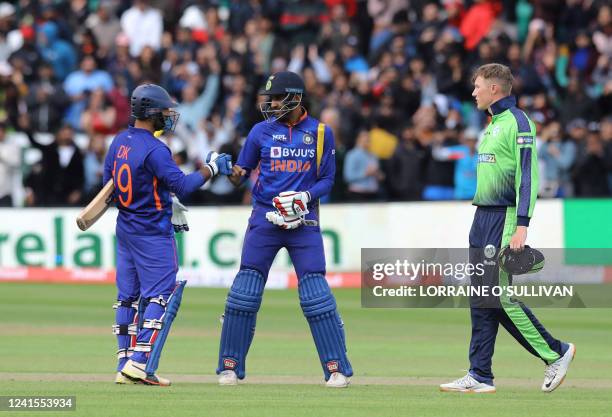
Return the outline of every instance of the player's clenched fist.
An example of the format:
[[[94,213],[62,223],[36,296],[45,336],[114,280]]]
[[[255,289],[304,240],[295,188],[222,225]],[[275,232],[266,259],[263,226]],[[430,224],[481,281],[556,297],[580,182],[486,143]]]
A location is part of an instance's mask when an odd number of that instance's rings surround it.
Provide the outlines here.
[[[273,206],[284,216],[303,216],[308,214],[307,204],[310,200],[310,194],[307,192],[286,191],[281,193],[273,199]]]
[[[231,156],[227,154],[219,154],[216,152],[209,152],[206,157],[206,166],[211,172],[212,178],[218,174],[225,175],[232,175],[232,165]]]

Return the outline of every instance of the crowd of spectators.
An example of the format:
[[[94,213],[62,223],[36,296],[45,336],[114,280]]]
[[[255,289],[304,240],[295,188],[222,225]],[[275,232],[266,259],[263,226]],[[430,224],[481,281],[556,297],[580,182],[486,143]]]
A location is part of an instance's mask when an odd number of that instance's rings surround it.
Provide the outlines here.
[[[329,201],[388,201],[470,199],[475,191],[476,149],[488,116],[476,110],[472,98],[471,74],[482,63],[500,62],[510,66],[516,79],[512,93],[537,125],[541,197],[612,196],[612,8],[606,0],[254,0],[185,1],[181,0],[23,0],[0,3],[0,205],[80,205],[101,187],[102,164],[110,138],[129,123],[129,95],[136,86],[145,82],[161,84],[178,102],[181,115],[175,133],[165,138],[181,168],[188,172],[196,168],[210,149],[237,155],[251,126],[260,121],[257,93],[268,74],[286,69],[300,73],[306,83],[308,112],[333,128],[336,141],[337,179]],[[189,204],[247,203],[248,189],[234,189],[226,179],[219,178],[193,197]]]

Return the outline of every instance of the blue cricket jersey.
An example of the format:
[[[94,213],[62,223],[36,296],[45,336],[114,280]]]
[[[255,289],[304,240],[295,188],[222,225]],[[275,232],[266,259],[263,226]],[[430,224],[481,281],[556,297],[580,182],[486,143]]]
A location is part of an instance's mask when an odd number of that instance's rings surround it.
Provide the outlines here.
[[[311,196],[310,209],[314,208],[319,198],[329,193],[334,183],[335,169],[335,147],[333,134],[330,128],[325,125],[324,136],[324,144],[320,168],[317,176],[317,132],[319,121],[309,116],[305,113],[296,124],[290,125],[275,120],[271,122],[265,121],[257,124],[252,128],[240,153],[237,164],[249,172],[259,165],[260,171],[257,181],[253,187],[253,195],[254,205],[260,205],[272,209],[272,201],[280,192],[287,191],[310,192]]]
[[[171,223],[172,207],[170,192],[174,193],[180,199],[201,187],[206,180],[199,171],[186,175],[177,166],[168,147],[147,130],[133,127],[129,127],[114,138],[105,159],[103,183],[113,178],[115,187],[114,194],[118,209],[117,228],[124,232],[137,235],[173,235],[173,227]]]

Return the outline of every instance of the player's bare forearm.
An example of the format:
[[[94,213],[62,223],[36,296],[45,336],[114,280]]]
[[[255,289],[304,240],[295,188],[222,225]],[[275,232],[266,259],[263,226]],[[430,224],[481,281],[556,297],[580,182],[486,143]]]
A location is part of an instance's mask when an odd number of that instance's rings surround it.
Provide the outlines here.
[[[233,185],[237,187],[241,185],[243,181],[245,176],[247,175],[247,171],[241,167],[237,165],[233,165],[232,170],[232,174],[228,177],[230,181]]]

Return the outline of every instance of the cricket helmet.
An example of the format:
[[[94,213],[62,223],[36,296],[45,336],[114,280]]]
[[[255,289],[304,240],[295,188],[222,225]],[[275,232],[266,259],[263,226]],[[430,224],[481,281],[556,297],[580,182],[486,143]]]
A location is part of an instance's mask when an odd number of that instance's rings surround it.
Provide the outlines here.
[[[165,132],[169,132],[173,131],[179,117],[179,113],[171,109],[177,107],[178,104],[173,100],[165,89],[155,84],[144,84],[137,87],[133,92],[131,98],[131,117],[142,120],[147,119],[153,119],[155,130],[162,130]],[[170,110],[170,114],[164,115],[163,110]]]
[[[266,120],[276,120],[281,119],[293,110],[299,107],[302,103],[303,96],[305,95],[305,87],[302,78],[296,73],[289,71],[281,71],[270,76],[267,80],[265,85],[259,92],[260,95],[268,96],[268,100],[260,103],[260,110]],[[282,95],[281,105],[277,108],[272,108],[272,97],[277,97]]]

